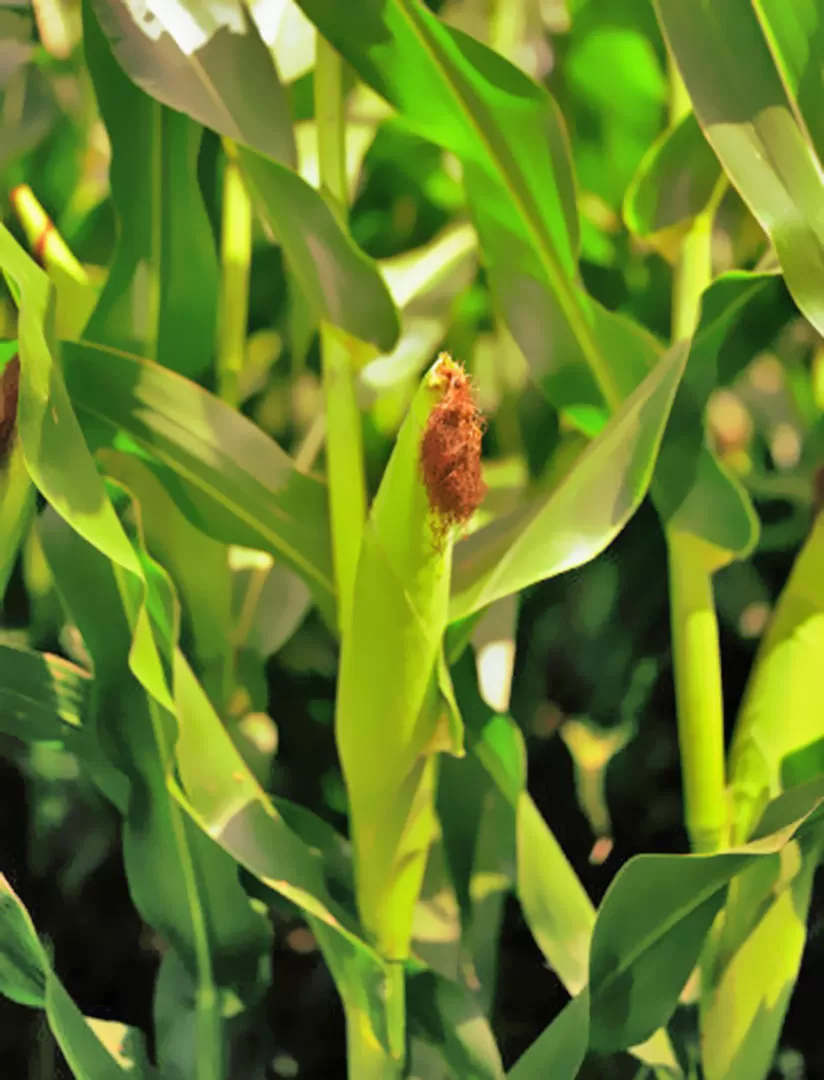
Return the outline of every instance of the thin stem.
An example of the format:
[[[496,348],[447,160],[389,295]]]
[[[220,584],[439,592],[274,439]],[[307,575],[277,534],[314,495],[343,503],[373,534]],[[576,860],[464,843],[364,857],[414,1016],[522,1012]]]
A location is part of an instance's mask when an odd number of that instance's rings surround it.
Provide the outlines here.
[[[669,561],[671,630],[686,827],[694,851],[716,851],[728,843],[728,814],[725,779],[723,701],[718,624],[705,543],[696,536],[669,528],[667,534]],[[675,270],[673,289],[672,335],[675,342],[691,337],[698,322],[702,292],[711,282],[711,240],[715,201],[694,222],[683,243]],[[671,117],[675,122],[690,106],[679,75],[671,70]]]
[[[345,141],[345,104],[343,90],[343,62],[341,57],[325,39],[318,35],[316,42],[315,95],[315,116],[317,128],[319,173],[321,185],[337,202],[342,211],[348,203],[347,192]]]
[[[221,251],[222,274],[218,316],[217,359],[218,393],[222,400],[236,407],[240,402],[240,380],[245,360],[249,296],[249,286],[252,246],[252,213],[251,202],[237,161],[231,156],[227,156],[223,180]]]
[[[47,269],[58,267],[68,276],[80,284],[88,285],[88,275],[67,245],[28,184],[19,184],[11,192],[9,198],[17,214],[33,252],[38,261]]]
[[[353,357],[356,344],[336,328],[324,323],[321,327],[322,380],[325,400],[327,477],[329,493],[334,565],[338,603],[338,624],[342,634],[346,632],[350,619],[355,577],[367,507],[362,428],[356,393],[356,375]],[[342,60],[340,56],[318,35],[315,77],[315,102],[321,186],[335,201],[344,217],[346,204],[345,130]]]
[[[490,16],[489,33],[489,45],[497,52],[513,62],[519,45],[524,35],[526,15],[526,5],[519,0],[493,0]]]

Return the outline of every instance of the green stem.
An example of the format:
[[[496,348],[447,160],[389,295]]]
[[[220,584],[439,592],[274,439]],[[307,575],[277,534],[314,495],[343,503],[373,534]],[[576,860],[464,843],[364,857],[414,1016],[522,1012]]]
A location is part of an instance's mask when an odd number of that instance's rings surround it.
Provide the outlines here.
[[[489,35],[490,47],[513,63],[518,46],[524,35],[526,15],[526,5],[519,0],[494,0],[490,14]]]
[[[217,350],[217,369],[218,393],[222,400],[235,407],[240,403],[240,379],[245,360],[249,296],[249,286],[252,245],[252,213],[251,202],[237,162],[232,156],[227,156],[223,179],[221,250],[222,273],[218,315]]]
[[[315,94],[315,116],[317,128],[319,173],[321,185],[336,201],[343,212],[348,202],[347,193],[345,142],[345,104],[343,90],[343,59],[325,39],[318,35],[316,41],[316,63],[314,80]]]
[[[325,322],[321,327],[321,352],[326,424],[326,455],[334,565],[338,603],[338,621],[341,635],[349,625],[357,564],[367,509],[362,427],[356,394],[356,375],[353,357],[356,343]],[[318,35],[315,74],[315,102],[321,187],[332,197],[344,217],[346,205],[345,127],[342,60],[327,42]]]
[[[694,852],[708,852],[722,849],[727,844],[728,816],[725,781],[723,707],[718,628],[712,585],[700,539],[686,533],[668,530],[672,647],[686,826]]]
[[[728,843],[728,812],[725,781],[723,700],[718,625],[705,543],[694,535],[667,528],[670,586],[670,606],[679,745],[682,769],[686,826],[693,851],[716,851]],[[674,341],[689,339],[697,326],[702,293],[711,281],[711,243],[714,201],[695,221],[682,246],[675,270],[673,289],[672,337]],[[677,120],[690,105],[679,76],[674,70],[671,75],[673,120]]]

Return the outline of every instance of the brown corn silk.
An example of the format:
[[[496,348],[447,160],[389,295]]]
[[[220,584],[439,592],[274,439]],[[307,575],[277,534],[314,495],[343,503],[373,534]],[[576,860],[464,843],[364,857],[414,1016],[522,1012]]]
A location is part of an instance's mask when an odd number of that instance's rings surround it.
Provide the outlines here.
[[[421,443],[421,462],[429,503],[437,518],[436,536],[444,536],[451,527],[465,525],[484,498],[486,491],[481,469],[481,446],[484,429],[483,419],[473,397],[471,383],[462,366],[451,359],[447,352],[438,357],[437,377],[443,381],[443,394],[440,401],[432,407]]]

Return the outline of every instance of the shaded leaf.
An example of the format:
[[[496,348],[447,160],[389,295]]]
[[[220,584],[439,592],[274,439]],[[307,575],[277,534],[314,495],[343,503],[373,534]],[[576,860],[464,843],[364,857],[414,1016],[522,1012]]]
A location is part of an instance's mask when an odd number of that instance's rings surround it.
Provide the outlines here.
[[[287,98],[269,54],[240,0],[218,5],[153,5],[150,13],[135,0],[86,0],[92,7],[120,65],[137,85],[160,101],[228,137],[253,147],[293,168],[296,160]]]
[[[108,1038],[100,1039],[102,1022],[89,1020],[82,1015],[53,971],[47,954],[40,942],[30,916],[4,876],[0,874],[0,992],[21,1004],[44,1009],[50,1028],[76,1080],[121,1080],[128,1075],[133,1080],[146,1080],[155,1075],[148,1065],[139,1043],[139,1036],[122,1025],[117,1025],[119,1035],[125,1037],[138,1050],[127,1070],[120,1067],[128,1063],[116,1050],[107,1048]]]
[[[821,801],[801,818],[783,822],[779,830],[748,845],[714,855],[673,856],[637,855],[618,872],[598,911],[590,958],[590,1046],[605,1052],[622,1049],[646,1039],[673,1014],[681,990],[696,963],[715,916],[724,903],[729,881],[760,858],[773,856],[799,835]]]
[[[550,1076],[555,1080],[573,1080],[577,1077],[587,1051],[589,1042],[589,993],[585,990],[569,1002],[563,1010],[521,1057],[507,1074],[508,1080],[542,1080]]]
[[[753,866],[732,884],[714,969],[707,976],[701,1002],[701,1040],[703,1069],[707,1080],[729,1080],[741,1076],[761,1080],[769,1074],[805,948],[814,875],[822,853],[822,836],[809,843],[791,843],[768,867]]]
[[[212,363],[218,288],[218,265],[213,236],[197,176],[197,159],[203,130],[186,117],[156,103],[128,80],[114,59],[89,5],[85,5],[84,27],[85,56],[112,147],[110,183],[118,224],[117,246],[103,293],[83,335],[84,339],[145,356],[190,377],[202,377]]]
[[[380,351],[389,351],[395,344],[399,331],[398,316],[388,291],[375,265],[356,245],[325,198],[292,171],[247,149],[238,148],[238,159],[255,204],[283,248],[285,257],[316,320],[328,322],[361,341],[373,343]]]
[[[488,1022],[473,994],[460,985],[429,971],[422,971],[407,977],[408,1022],[410,1033],[436,1049],[452,1075],[468,1080],[503,1080],[504,1073],[498,1050]]]
[[[663,133],[646,155],[625,195],[623,213],[628,229],[639,237],[646,237],[678,225],[686,225],[708,206],[721,174],[718,161],[703,134],[694,114],[690,112],[676,125]]]

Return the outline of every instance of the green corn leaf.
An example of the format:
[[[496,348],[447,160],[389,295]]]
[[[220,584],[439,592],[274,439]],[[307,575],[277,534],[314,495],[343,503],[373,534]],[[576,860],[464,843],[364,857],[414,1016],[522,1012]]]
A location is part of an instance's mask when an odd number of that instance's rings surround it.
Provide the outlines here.
[[[35,486],[75,530],[145,588],[144,572],[106,494],[105,487],[83,438],[60,371],[53,360],[53,290],[46,276],[18,245],[9,232],[0,224],[0,265],[13,285],[19,308],[19,351],[21,364],[17,427],[27,471]],[[146,648],[147,622],[140,620],[131,659],[136,677],[146,685],[154,687],[161,705],[171,701],[168,690],[151,665],[151,653]]]
[[[93,695],[92,677],[81,668],[58,656],[0,645],[0,730],[26,744],[40,741],[61,743],[81,760],[93,781],[110,801],[122,812],[128,803],[129,785],[126,776],[110,762],[97,739],[90,706]]]
[[[477,688],[474,655],[467,649],[453,671],[458,702],[467,727],[467,739],[474,758],[479,761],[514,812],[512,846],[516,851],[516,890],[528,925],[547,962],[570,992],[574,995],[585,985],[588,977],[589,945],[595,918],[595,910],[581,883],[527,790],[526,750],[520,730],[511,718],[496,714],[482,700]],[[464,763],[458,762],[451,767],[453,772],[460,770]]]
[[[647,153],[624,197],[623,214],[627,226],[636,236],[645,237],[680,226],[685,227],[709,205],[717,186],[721,173],[718,161],[703,134],[694,114],[690,112],[683,119],[663,133]]]
[[[465,617],[501,597],[581,565],[595,557],[611,543],[641,503],[651,480],[655,459],[686,360],[686,349],[677,346],[661,361],[623,405],[554,490],[527,503],[469,536],[456,547],[450,616],[454,620]]]
[[[111,189],[118,222],[118,242],[106,285],[82,337],[152,359],[189,377],[202,377],[209,369],[213,358],[218,287],[218,265],[213,237],[197,176],[197,159],[203,129],[186,117],[157,103],[132,84],[117,64],[91,10],[86,3],[84,25],[85,54],[101,112],[112,144]]]
[[[133,871],[138,906],[162,925],[193,971],[186,929],[186,903],[211,904],[207,925],[216,974],[230,981],[252,973],[256,939],[240,932],[249,906],[238,882],[233,862],[244,866],[270,889],[292,901],[306,913],[340,988],[351,1023],[366,1027],[377,1050],[386,1038],[383,963],[363,941],[354,920],[329,894],[326,869],[313,834],[308,842],[295,832],[257,783],[176,644],[177,626],[176,599],[167,575],[146,555],[140,529],[133,536],[142,561],[150,571],[148,608],[152,631],[146,646],[154,651],[154,671],[169,673],[174,695],[174,709],[160,717],[165,737],[161,761],[142,742],[136,742],[128,760],[150,772],[152,802],[159,810],[127,844],[127,867]],[[52,564],[62,561],[62,570],[54,572],[61,589],[71,594],[85,642],[97,665],[122,683],[133,630],[113,581],[116,572],[90,545],[80,545],[56,518],[51,520],[52,534],[43,538]],[[193,850],[201,891],[196,895],[172,888],[176,872],[169,867],[163,892],[150,885],[161,855],[150,861],[152,850],[169,851],[158,831],[166,815],[173,818],[183,812],[183,834]],[[128,725],[133,739],[140,740],[140,712],[154,701],[136,688],[132,703],[121,692],[115,700],[129,709]],[[123,488],[123,511],[140,520],[138,509]],[[180,788],[170,773],[173,738]],[[105,602],[108,614],[102,621],[98,613]],[[114,712],[109,722],[123,723],[119,713]]]
[[[417,0],[394,0],[364,12],[356,27],[341,6],[329,0],[300,0],[300,5],[322,34],[346,57],[366,83],[388,100],[415,130],[461,158],[473,218],[481,240],[483,257],[498,304],[537,378],[558,408],[583,402],[600,404],[605,392],[613,407],[644,378],[650,353],[649,338],[636,326],[603,310],[577,284],[578,226],[574,185],[565,135],[557,107],[545,90],[499,56],[463,33],[446,27]]]
[[[67,384],[87,436],[103,445],[122,445],[122,435],[164,468],[157,473],[182,511],[200,529],[218,540],[272,552],[306,579],[323,611],[333,611],[333,588],[325,485],[297,471],[288,455],[252,423],[203,389],[148,362],[94,346],[64,343],[63,354]]]
[[[383,352],[391,351],[399,335],[398,316],[389,293],[374,263],[358,248],[326,199],[291,170],[245,148],[238,148],[237,156],[252,197],[259,211],[282,246],[286,260],[316,321],[328,322],[361,341],[370,343]]]
[[[730,756],[729,773],[732,798],[734,837],[745,839],[765,802],[779,793],[819,774],[824,766],[824,723],[819,702],[820,671],[824,649],[824,516],[819,514],[785,585],[768,630],[761,643],[736,724]]]
[[[271,58],[254,22],[249,18],[247,6],[237,0],[219,4],[180,4],[166,9],[162,6],[153,7],[149,18],[145,6],[132,0],[84,0],[84,6],[93,9],[119,63],[132,80],[156,99],[230,138],[250,146],[293,168],[295,164],[295,148],[287,97]]]
[[[145,462],[135,455],[117,451],[101,450],[97,457],[107,474],[126,486],[141,506],[148,550],[167,570],[175,584],[182,607],[184,638],[189,642],[195,668],[216,708],[224,715],[234,684],[234,637],[232,607],[232,585],[228,547],[203,533],[183,515],[172,497]]]
[[[820,332],[824,332],[824,228],[819,210],[824,192],[824,173],[814,150],[797,121],[751,0],[730,0],[722,5],[710,0],[654,0],[659,21],[692,100],[694,112],[728,176],[772,240],[786,278],[787,285],[801,311]]]
[[[820,10],[815,0],[794,0],[790,5],[778,0],[755,0],[753,6],[784,84],[816,151],[819,161],[824,160],[824,120],[821,109],[821,68],[824,61],[824,39]]]
[[[747,870],[732,884],[715,961],[705,979],[701,1003],[701,1040],[703,1071],[708,1080],[729,1080],[741,1076],[763,1080],[770,1072],[805,948],[814,877],[824,848],[824,836],[819,828],[818,835],[788,846],[779,854]]]
[[[586,1056],[589,1040],[589,993],[585,990],[570,1001],[558,1016],[519,1059],[507,1075],[508,1080],[542,1080],[550,1075],[555,1080],[575,1080]]]
[[[449,1071],[447,1075],[459,1076],[468,1080],[504,1080],[504,1073],[498,1050],[487,1019],[479,1007],[476,997],[459,984],[425,970],[412,973],[407,979],[407,997],[410,1033],[436,1050],[437,1055]]]
[[[43,546],[60,593],[73,616],[93,660],[96,674],[92,729],[112,764],[128,778],[130,789],[123,829],[124,862],[132,898],[143,919],[166,939],[195,983],[194,1013],[196,1017],[192,1067],[205,1077],[222,1077],[226,1049],[223,1010],[227,994],[246,1000],[253,995],[260,975],[260,957],[268,947],[269,933],[265,920],[251,909],[237,878],[233,860],[195,825],[170,793],[175,731],[173,714],[159,706],[129,673],[128,660],[136,620],[144,616],[150,628],[141,646],[148,651],[157,640],[174,641],[179,616],[167,580],[143,550],[136,549],[150,584],[147,607],[141,609],[139,592],[117,568],[49,511],[41,527]],[[134,518],[139,535],[140,520],[125,489],[108,486],[125,517]],[[165,665],[156,651],[148,665],[161,680]]]
[[[770,826],[775,830],[743,846],[716,855],[688,856],[640,855],[629,861],[615,877],[598,911],[590,959],[590,1046],[608,1053],[645,1040],[671,1017],[682,988],[693,969],[715,918],[725,902],[728,883],[760,859],[771,859],[797,837],[814,834],[823,797],[819,789],[799,816],[797,802],[778,802],[772,812]]]
[[[91,677],[79,667],[57,656],[0,645],[0,723],[4,731],[26,742],[42,740],[70,742],[81,734],[82,720],[91,685]]]
[[[156,1075],[147,1062],[139,1033],[122,1025],[90,1019],[83,1016],[55,974],[48,956],[36,933],[31,917],[4,875],[0,875],[0,993],[23,1005],[44,1009],[51,1030],[76,1080],[148,1080]]]
[[[711,393],[718,384],[730,380],[736,372],[729,367],[721,373],[719,360],[723,347],[729,343],[742,315],[750,304],[762,300],[764,290],[776,279],[773,274],[732,271],[716,279],[702,295],[699,323],[691,341],[684,377],[677,391],[655,469],[651,493],[660,517],[670,529],[699,537],[703,543],[710,572],[735,558],[744,558],[758,541],[759,524],[750,500],[740,483],[723,468],[707,444],[705,410]]]

